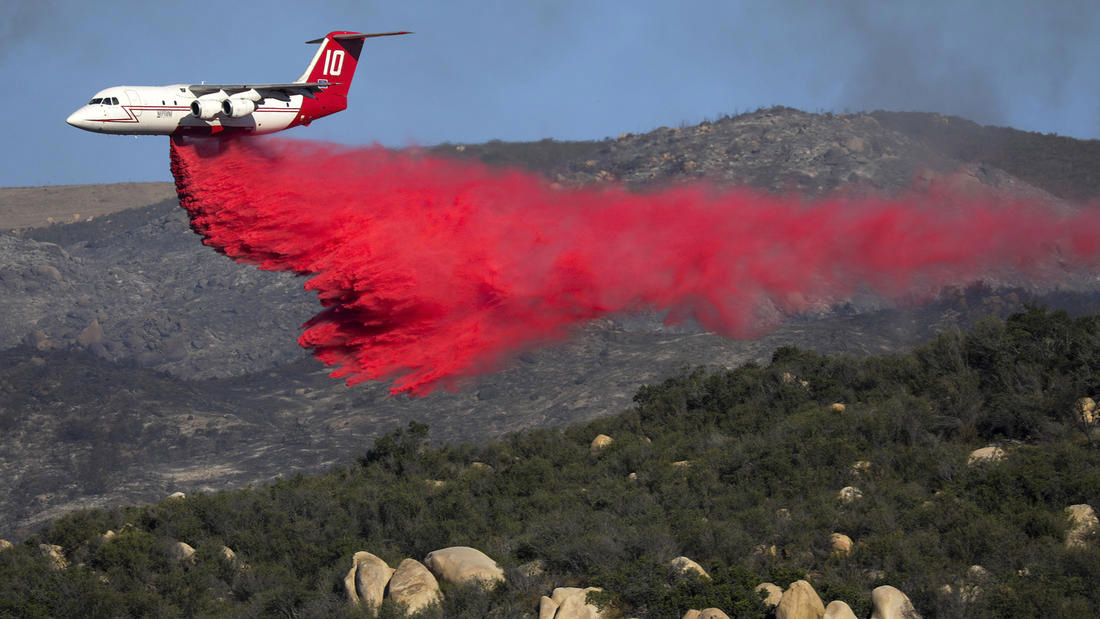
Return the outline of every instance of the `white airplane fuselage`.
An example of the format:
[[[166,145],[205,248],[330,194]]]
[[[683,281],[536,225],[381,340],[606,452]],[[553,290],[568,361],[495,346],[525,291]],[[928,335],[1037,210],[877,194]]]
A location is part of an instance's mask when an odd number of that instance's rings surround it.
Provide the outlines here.
[[[119,86],[105,89],[95,94],[90,103],[76,110],[67,120],[68,124],[86,130],[110,134],[141,135],[170,135],[179,134],[216,135],[223,132],[233,133],[265,134],[283,130],[299,124],[308,124],[309,120],[301,112],[304,95],[262,98],[256,104],[256,109],[250,114],[236,118],[220,114],[213,118],[204,120],[192,113],[191,104],[197,99],[211,99],[219,104],[229,96],[205,95],[198,97],[189,91],[187,84],[167,86]]]
[[[346,109],[349,89],[365,39],[410,33],[404,31],[368,34],[355,32],[336,31],[307,43],[320,45],[303,74],[295,82],[270,84],[178,84],[166,86],[118,86],[102,90],[67,118],[68,124],[84,130],[110,134],[141,135],[187,135],[210,136],[272,133],[300,125],[308,125],[314,120]]]

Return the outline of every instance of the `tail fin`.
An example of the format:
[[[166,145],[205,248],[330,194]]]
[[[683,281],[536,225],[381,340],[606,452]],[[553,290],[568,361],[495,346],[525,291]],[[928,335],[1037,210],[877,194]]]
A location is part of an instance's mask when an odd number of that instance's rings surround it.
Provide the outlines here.
[[[335,31],[320,39],[308,41],[309,44],[322,43],[310,64],[296,83],[309,83],[326,82],[330,84],[324,91],[325,95],[347,96],[365,38],[410,34],[405,31],[368,34],[343,31]]]

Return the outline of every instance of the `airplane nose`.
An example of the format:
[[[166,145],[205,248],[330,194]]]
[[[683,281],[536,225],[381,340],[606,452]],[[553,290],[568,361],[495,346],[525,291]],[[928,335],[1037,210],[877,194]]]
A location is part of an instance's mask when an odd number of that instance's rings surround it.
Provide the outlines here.
[[[67,124],[80,129],[89,129],[89,125],[88,121],[84,119],[83,115],[81,114],[81,110],[77,110],[70,115],[66,120]]]

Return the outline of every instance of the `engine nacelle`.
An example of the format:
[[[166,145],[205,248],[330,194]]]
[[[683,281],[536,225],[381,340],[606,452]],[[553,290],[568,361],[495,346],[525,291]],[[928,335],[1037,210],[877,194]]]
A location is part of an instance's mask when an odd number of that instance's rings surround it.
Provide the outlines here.
[[[197,99],[191,102],[191,113],[195,116],[204,120],[208,120],[212,119],[222,112],[222,106],[220,101],[212,99]]]
[[[257,109],[257,105],[255,101],[238,97],[232,97],[222,101],[220,110],[224,114],[232,118],[238,118],[251,114]]]

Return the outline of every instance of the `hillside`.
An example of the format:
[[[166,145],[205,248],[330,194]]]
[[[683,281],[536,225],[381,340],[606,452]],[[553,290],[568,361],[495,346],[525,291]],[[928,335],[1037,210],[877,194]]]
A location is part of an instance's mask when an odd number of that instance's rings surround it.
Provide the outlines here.
[[[483,550],[505,568],[505,582],[489,591],[444,583],[442,604],[419,617],[535,617],[540,597],[561,585],[604,587],[597,600],[624,616],[678,618],[689,608],[719,607],[735,618],[772,616],[753,589],[766,580],[785,588],[796,579],[807,579],[824,600],[841,600],[862,618],[870,615],[872,587],[888,583],[907,593],[923,617],[1085,617],[1100,614],[1100,525],[1076,526],[1068,513],[1100,503],[1100,437],[1088,395],[1100,393],[1100,316],[1078,318],[1033,307],[1006,320],[983,319],[968,333],[948,332],[907,353],[831,357],[787,347],[775,351],[769,363],[722,370],[700,368],[642,388],[624,412],[567,428],[529,430],[474,444],[427,442],[427,426],[415,423],[379,438],[357,461],[318,477],[299,476],[261,487],[165,500],[153,506],[79,512],[53,521],[39,534],[0,554],[0,610],[27,616],[376,616],[347,602],[343,581],[354,552],[368,550],[391,565],[447,546],[470,546]],[[695,559],[710,576],[704,579],[681,575],[666,564],[677,555]],[[171,554],[179,541],[197,549],[186,561]],[[377,617],[404,616],[396,604],[387,600]],[[55,560],[42,553],[40,543],[60,547]],[[849,539],[838,547],[833,534]]]
[[[1100,310],[1091,282],[1062,290],[1002,289],[995,282],[945,292],[927,306],[894,308],[868,298],[795,319],[766,337],[749,341],[729,341],[688,325],[668,327],[655,315],[618,316],[592,323],[566,341],[524,353],[508,368],[424,399],[391,398],[380,383],[349,388],[331,378],[295,344],[300,325],[320,308],[298,278],[237,264],[203,246],[174,199],[159,201],[141,191],[164,188],[42,188],[69,215],[54,216],[61,223],[0,234],[0,423],[0,465],[10,482],[0,493],[0,535],[22,539],[45,519],[85,505],[107,506],[154,500],[175,491],[216,490],[303,472],[317,473],[348,459],[375,437],[415,420],[428,421],[435,439],[482,441],[531,427],[556,427],[613,414],[626,407],[639,387],[697,365],[732,367],[748,361],[766,362],[777,347],[793,345],[826,353],[873,354],[924,342],[944,327],[965,327],[984,315],[1005,316],[1032,299],[1079,314]],[[815,115],[784,107],[604,141],[439,145],[429,152],[533,169],[566,186],[619,180],[636,190],[698,178],[780,192],[796,189],[809,193],[895,191],[935,179],[984,184],[1024,195],[1090,197],[1091,143],[989,127],[937,116]],[[0,217],[42,209],[41,194],[22,188],[0,190]],[[107,190],[125,195],[105,199]]]

